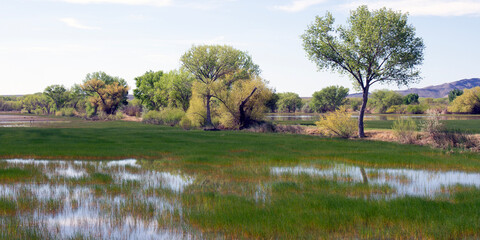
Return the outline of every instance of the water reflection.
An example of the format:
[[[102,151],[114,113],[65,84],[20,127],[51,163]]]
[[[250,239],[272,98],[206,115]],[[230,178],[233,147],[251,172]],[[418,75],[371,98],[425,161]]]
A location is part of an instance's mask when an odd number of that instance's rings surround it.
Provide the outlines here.
[[[340,164],[335,164],[328,168],[320,169],[312,167],[271,167],[271,173],[275,175],[281,175],[288,174],[297,175],[304,174],[322,177],[329,179],[356,182],[366,182],[366,177],[368,178],[368,184],[377,185],[388,185],[396,190],[392,195],[386,197],[391,198],[406,196],[434,197],[438,194],[443,192],[446,188],[457,185],[464,185],[480,187],[480,173],[470,173],[455,171],[438,171],[416,170],[407,169],[369,168],[364,169],[367,176],[362,175],[362,168],[356,166]]]
[[[25,224],[36,223],[45,227],[50,233],[61,239],[72,238],[78,234],[96,239],[185,239],[196,238],[183,223],[174,223],[171,216],[183,213],[179,194],[195,181],[193,177],[167,172],[159,172],[142,169],[140,164],[133,159],[114,161],[56,161],[12,159],[0,161],[7,163],[7,168],[38,169],[49,179],[47,180],[7,184],[0,184],[0,199],[9,199],[16,202],[27,200],[40,205],[31,206],[31,213],[18,215]],[[112,177],[112,184],[97,184],[89,178],[98,173]],[[157,189],[165,189],[177,194],[165,196]]]
[[[272,121],[317,121],[321,118],[322,114],[308,113],[302,114],[281,114],[267,115],[265,119]],[[368,114],[364,116],[365,120],[396,120],[401,118],[424,119],[428,117],[428,115],[422,114],[409,115],[405,114]],[[440,115],[439,118],[441,120],[467,120],[480,119],[480,115]],[[358,118],[358,115],[354,114],[353,113],[352,118]]]

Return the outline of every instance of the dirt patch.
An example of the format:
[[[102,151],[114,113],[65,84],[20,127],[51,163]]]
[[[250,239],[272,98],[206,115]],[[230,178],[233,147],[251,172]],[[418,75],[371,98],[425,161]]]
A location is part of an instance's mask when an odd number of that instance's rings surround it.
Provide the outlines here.
[[[125,115],[122,119],[124,121],[139,122],[143,121],[141,120],[143,119],[138,117]]]

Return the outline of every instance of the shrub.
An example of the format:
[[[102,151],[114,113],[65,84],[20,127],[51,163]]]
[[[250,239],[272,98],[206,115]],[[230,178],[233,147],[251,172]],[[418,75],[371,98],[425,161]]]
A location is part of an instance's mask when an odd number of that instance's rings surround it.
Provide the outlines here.
[[[174,108],[166,108],[161,111],[161,112],[164,124],[171,125],[169,126],[174,126],[178,124],[185,115],[185,113],[182,109]]]
[[[416,122],[412,119],[410,118],[406,119],[402,118],[400,118],[393,122],[392,130],[394,130],[394,134],[397,139],[401,142],[406,143],[413,143],[417,136],[415,132],[417,130],[417,126]]]
[[[422,122],[422,131],[426,132],[427,134],[431,135],[435,134],[439,132],[445,131],[445,127],[444,126],[440,121],[440,112],[436,110],[432,109],[427,111],[427,116],[426,120]]]
[[[180,127],[186,130],[192,129],[193,128],[191,120],[185,115],[184,115],[180,121],[179,124]]]
[[[57,110],[58,111],[54,114],[57,116],[66,116],[71,117],[75,115],[75,109],[73,108],[64,108]]]
[[[431,139],[434,147],[443,148],[459,147],[462,148],[475,148],[478,144],[474,138],[466,134],[459,131],[448,131],[445,127],[440,121],[440,112],[433,110],[427,110],[428,118],[423,124],[422,130],[426,132],[427,136]]]
[[[386,110],[386,113],[394,113],[403,114],[407,112],[407,107],[404,105],[394,105],[390,107]]]
[[[334,112],[327,113],[321,120],[315,123],[320,129],[324,134],[331,136],[336,136],[344,138],[348,138],[352,136],[357,132],[358,128],[356,121],[351,117],[351,113],[347,112],[345,107],[343,106]]]
[[[406,111],[409,113],[414,114],[423,114],[425,111],[427,107],[424,105],[409,105],[406,107]]]
[[[123,111],[126,115],[131,116],[141,116],[142,108],[142,106],[140,105],[136,105],[130,104],[126,106],[124,106]]]
[[[143,122],[151,124],[161,124],[173,126],[177,125],[182,119],[185,115],[185,113],[183,110],[176,108],[166,108],[160,111],[150,111],[143,115]]]

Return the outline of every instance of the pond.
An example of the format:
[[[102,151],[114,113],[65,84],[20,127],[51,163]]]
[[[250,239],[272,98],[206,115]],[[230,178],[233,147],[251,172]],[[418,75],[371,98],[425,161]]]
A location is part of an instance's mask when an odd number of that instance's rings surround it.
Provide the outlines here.
[[[282,114],[281,112],[277,114],[271,114],[266,116],[266,119],[272,121],[317,121],[321,118],[322,114],[306,113],[290,114],[286,113]],[[416,115],[410,114],[366,114],[364,118],[366,120],[396,120],[400,118],[423,119],[429,117],[425,114],[414,114]],[[465,120],[480,119],[480,115],[442,115],[438,118],[441,120]],[[355,112],[352,116],[352,118],[358,118],[358,116]]]
[[[304,174],[339,181],[361,182],[372,185],[387,185],[395,191],[388,195],[374,196],[379,198],[383,197],[388,199],[407,196],[413,196],[433,198],[441,194],[448,194],[449,189],[459,185],[480,187],[480,173],[469,173],[457,171],[436,171],[403,169],[375,168],[362,168],[357,166],[341,164],[333,164],[329,167],[324,168],[306,167],[301,166],[291,167],[271,167],[271,173],[275,175],[286,175],[284,174],[299,175]]]
[[[153,161],[130,159],[111,161],[78,161],[17,159],[0,160],[0,226],[16,226],[20,228],[32,226],[39,231],[44,231],[47,235],[62,239],[71,238],[114,239],[189,239],[210,238],[184,220],[185,212],[191,210],[182,205],[182,195],[200,193],[209,181],[205,181],[200,174],[194,176],[185,174],[179,171],[156,171],[148,169]],[[325,161],[319,165],[277,166],[273,165],[259,167],[266,170],[263,180],[259,180],[251,185],[243,185],[238,189],[243,189],[246,198],[264,206],[271,203],[272,195],[272,185],[297,179],[299,183],[312,178],[358,186],[363,184],[367,186],[367,196],[344,193],[349,197],[360,198],[365,197],[373,201],[380,199],[387,200],[409,196],[426,198],[447,197],[459,186],[471,186],[480,188],[480,173],[471,173],[456,171],[436,171],[386,168],[368,168]],[[7,207],[12,204],[10,213]],[[208,205],[216,203],[204,203]]]
[[[30,127],[37,126],[41,124],[45,124],[57,122],[65,122],[54,118],[50,118],[31,115],[20,115],[4,114],[0,114],[0,127]]]
[[[1,164],[6,164],[7,169],[30,171],[37,175],[29,181],[18,180],[0,185],[0,201],[31,202],[30,206],[25,206],[24,213],[19,215],[22,225],[35,225],[42,226],[50,233],[61,239],[77,237],[80,233],[82,237],[98,239],[177,239],[194,238],[194,233],[180,223],[174,223],[173,219],[177,215],[182,216],[182,205],[178,198],[185,188],[194,182],[194,178],[177,173],[150,171],[144,169],[133,159],[114,161],[58,161],[36,160],[11,159],[0,161]]]

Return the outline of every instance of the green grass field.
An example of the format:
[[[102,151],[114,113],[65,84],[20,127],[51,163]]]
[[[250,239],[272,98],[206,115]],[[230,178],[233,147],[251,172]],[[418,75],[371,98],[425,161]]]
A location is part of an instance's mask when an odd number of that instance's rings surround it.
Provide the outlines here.
[[[334,139],[311,136],[283,134],[262,134],[237,131],[225,131],[207,132],[199,130],[186,131],[176,128],[129,122],[87,122],[73,119],[71,123],[52,124],[47,127],[35,128],[0,128],[0,158],[71,159],[97,160],[130,158],[143,159],[142,167],[159,171],[180,172],[195,177],[195,182],[179,196],[183,207],[183,219],[192,227],[203,233],[205,237],[246,238],[312,239],[325,238],[400,238],[452,239],[480,237],[480,189],[466,186],[456,186],[435,197],[429,198],[418,197],[376,198],[369,197],[372,192],[377,192],[382,196],[388,196],[392,190],[388,187],[347,181],[342,181],[303,174],[296,176],[289,174],[280,176],[272,175],[270,171],[271,167],[287,167],[304,166],[321,168],[328,164],[339,163],[374,168],[395,168],[480,172],[480,154],[460,151],[448,152],[427,147],[374,141]],[[0,197],[0,220],[10,226],[17,226],[14,212],[18,212],[22,207]],[[7,169],[5,165],[0,165],[0,183],[28,181],[31,176],[25,176],[31,169]],[[112,186],[109,176],[94,175],[77,184],[94,184],[100,189],[117,189],[118,194],[122,194],[122,188]],[[253,196],[259,187],[267,198],[263,201],[257,201]],[[32,230],[30,226],[25,228],[25,236],[32,232],[43,233],[42,229]],[[451,126],[463,125],[466,129],[475,128],[473,121],[471,126],[458,122]]]

